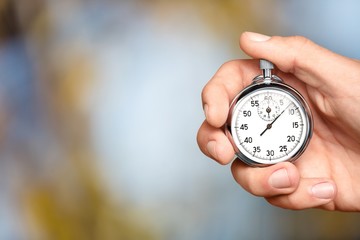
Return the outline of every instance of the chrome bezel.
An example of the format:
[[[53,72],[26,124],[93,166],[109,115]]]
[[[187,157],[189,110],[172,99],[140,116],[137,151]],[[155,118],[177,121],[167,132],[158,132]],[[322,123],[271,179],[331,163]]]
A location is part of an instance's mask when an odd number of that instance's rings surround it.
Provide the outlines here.
[[[277,88],[281,90],[285,91],[294,97],[302,107],[304,111],[307,124],[305,125],[309,127],[307,127],[305,135],[305,139],[300,148],[286,159],[285,161],[293,162],[297,160],[305,150],[309,143],[312,136],[313,128],[313,120],[311,111],[307,103],[302,95],[296,90],[290,86],[286,84],[277,76],[273,75],[271,79],[265,79],[261,76],[255,77],[253,83],[244,89],[235,97],[230,106],[229,113],[227,121],[225,125],[225,132],[231,143],[235,151],[235,155],[242,161],[247,164],[251,166],[258,167],[262,167],[272,165],[276,163],[265,164],[256,161],[256,157],[252,159],[246,156],[240,151],[238,146],[234,142],[232,130],[231,125],[232,119],[234,115],[234,109],[237,103],[243,98],[254,91],[259,89],[268,88]]]

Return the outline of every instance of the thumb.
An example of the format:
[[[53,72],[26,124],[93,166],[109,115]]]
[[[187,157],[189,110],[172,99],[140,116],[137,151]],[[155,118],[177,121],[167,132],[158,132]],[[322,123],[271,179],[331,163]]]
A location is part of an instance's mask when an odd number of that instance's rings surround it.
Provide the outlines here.
[[[355,64],[358,68],[358,64],[353,60],[334,53],[316,44],[304,37],[298,36],[284,37],[274,36],[272,37],[250,32],[244,32],[240,38],[240,46],[243,51],[250,56],[257,59],[261,58],[266,59],[274,63],[281,71],[294,74],[299,79],[305,83],[315,88],[321,88],[323,92],[331,95],[332,92],[339,87],[339,80],[343,81],[343,73],[352,72]]]

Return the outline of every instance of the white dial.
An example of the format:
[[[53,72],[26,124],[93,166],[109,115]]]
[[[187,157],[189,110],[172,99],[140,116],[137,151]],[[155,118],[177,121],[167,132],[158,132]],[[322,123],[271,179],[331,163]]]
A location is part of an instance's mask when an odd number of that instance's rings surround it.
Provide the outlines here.
[[[308,114],[301,97],[297,96],[297,92],[287,87],[279,87],[275,85],[257,88],[240,97],[232,109],[231,128],[233,142],[238,150],[238,157],[248,159],[244,162],[250,162],[261,165],[266,164],[272,164],[283,161],[289,160],[304,150],[308,142],[311,125]]]

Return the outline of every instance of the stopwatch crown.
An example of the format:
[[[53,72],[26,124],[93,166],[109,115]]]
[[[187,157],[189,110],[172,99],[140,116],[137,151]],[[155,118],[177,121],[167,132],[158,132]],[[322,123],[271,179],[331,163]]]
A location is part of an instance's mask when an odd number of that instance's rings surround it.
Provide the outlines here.
[[[262,59],[260,61],[260,69],[262,69],[263,73],[263,78],[268,81],[270,81],[272,78],[272,71],[270,70],[274,69],[274,66],[270,61]]]
[[[264,59],[260,59],[260,69],[264,70],[269,69],[274,69],[274,67],[273,63],[272,63],[269,61]]]

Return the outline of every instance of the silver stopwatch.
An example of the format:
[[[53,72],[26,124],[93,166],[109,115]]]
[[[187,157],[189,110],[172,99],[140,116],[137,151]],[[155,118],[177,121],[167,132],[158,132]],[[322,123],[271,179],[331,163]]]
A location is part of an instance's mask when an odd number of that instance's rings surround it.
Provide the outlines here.
[[[309,107],[305,100],[298,91],[284,83],[282,79],[271,73],[274,67],[272,63],[266,60],[260,60],[260,68],[264,73],[254,78],[252,83],[236,96],[231,105],[225,131],[231,142],[239,159],[251,166],[265,166],[285,161],[294,161],[303,153],[310,141],[313,129],[313,124],[312,115]]]

